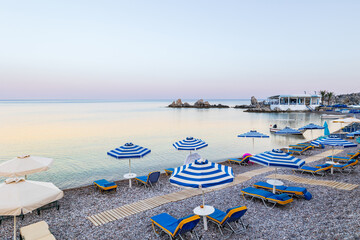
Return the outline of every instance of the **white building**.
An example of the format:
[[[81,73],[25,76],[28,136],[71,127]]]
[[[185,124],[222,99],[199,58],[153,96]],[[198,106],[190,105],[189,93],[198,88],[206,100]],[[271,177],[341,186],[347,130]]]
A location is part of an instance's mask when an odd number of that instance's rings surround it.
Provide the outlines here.
[[[271,110],[274,110],[276,107],[284,111],[285,111],[289,109],[294,111],[313,110],[320,105],[321,97],[320,95],[298,94],[296,95],[277,95],[269,97],[268,97],[267,101],[270,106]]]

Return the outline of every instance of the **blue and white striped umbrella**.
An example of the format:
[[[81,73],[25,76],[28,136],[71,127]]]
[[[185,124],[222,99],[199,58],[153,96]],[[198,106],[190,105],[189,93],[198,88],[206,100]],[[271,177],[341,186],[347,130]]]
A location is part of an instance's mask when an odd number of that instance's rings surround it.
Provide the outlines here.
[[[175,168],[173,175],[170,178],[170,183],[177,186],[187,188],[200,188],[202,191],[203,205],[205,205],[204,194],[204,189],[209,188],[213,188],[220,187],[229,183],[233,182],[234,178],[234,174],[232,168],[227,166],[214,163],[210,162],[206,160],[199,159],[192,163]]]
[[[238,137],[251,138],[252,138],[252,139],[253,153],[254,151],[254,139],[257,138],[269,138],[269,136],[256,131],[257,130],[252,130],[249,132],[238,135]]]
[[[340,138],[334,137],[328,137],[318,140],[312,141],[311,144],[317,146],[321,144],[322,145],[326,145],[335,147],[336,146],[341,146],[345,148],[352,147],[356,147],[357,145],[357,144],[344,140]]]
[[[107,155],[111,156],[118,159],[127,158],[125,159],[136,158],[140,158],[151,152],[151,150],[147,148],[142,147],[138,145],[134,145],[133,143],[127,143],[122,146],[111,151],[107,152]]]
[[[170,178],[170,183],[181,187],[188,188],[206,188],[219,187],[225,184],[232,183],[234,176],[232,168],[227,166],[211,162],[204,160],[200,159],[192,163],[175,168],[173,175]]]
[[[285,127],[285,128],[274,133],[277,134],[285,134],[283,135],[292,134],[302,134],[301,132],[295,129],[293,129],[289,127]]]
[[[322,126],[311,123],[298,129],[299,130],[309,130],[320,129],[324,129],[324,127]]]
[[[256,131],[257,130],[252,130],[249,132],[238,135],[238,137],[253,138],[269,138],[269,136]]]
[[[142,147],[138,145],[134,145],[133,143],[127,143],[122,146],[110,151],[106,154],[117,159],[129,159],[129,175],[135,175],[131,173],[131,159],[134,158],[141,158],[146,155],[150,153],[151,151],[150,149]],[[131,179],[129,179],[129,185],[131,188]]]
[[[208,146],[208,144],[202,140],[201,139],[197,139],[192,137],[187,137],[186,139],[176,142],[172,145],[178,150],[186,150],[188,151],[197,150]]]
[[[311,139],[313,139],[313,132],[312,132],[313,130],[324,129],[324,127],[322,126],[311,123],[298,129],[300,131],[311,130]]]
[[[305,161],[301,159],[295,157],[289,154],[277,149],[273,149],[272,151],[269,151],[250,157],[250,160],[261,165],[270,167],[281,168],[286,168],[297,169],[304,165]]]

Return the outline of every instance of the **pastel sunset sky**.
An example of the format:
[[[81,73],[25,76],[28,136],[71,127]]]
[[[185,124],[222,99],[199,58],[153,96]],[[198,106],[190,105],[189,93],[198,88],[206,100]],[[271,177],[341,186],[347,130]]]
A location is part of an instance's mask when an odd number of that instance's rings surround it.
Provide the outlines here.
[[[163,99],[186,98],[248,98],[253,95],[260,98],[281,93],[312,93],[316,90],[329,90],[338,93],[360,92],[360,0],[304,0],[300,1],[278,0],[224,0],[186,0],[180,1],[158,0],[110,1],[72,0],[54,1],[42,0],[1,1],[0,13],[0,99]]]

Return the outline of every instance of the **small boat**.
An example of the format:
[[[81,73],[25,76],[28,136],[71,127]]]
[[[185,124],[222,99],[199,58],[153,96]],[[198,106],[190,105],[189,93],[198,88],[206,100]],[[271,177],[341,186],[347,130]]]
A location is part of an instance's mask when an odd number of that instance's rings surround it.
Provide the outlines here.
[[[326,114],[322,114],[321,117],[323,119],[336,119],[341,118],[347,116],[345,115],[334,115]]]
[[[270,125],[270,132],[273,133],[274,133],[280,130],[280,128],[277,128],[277,124],[273,124],[275,125]]]
[[[270,132],[274,133],[280,130],[279,128],[274,128],[270,127]]]

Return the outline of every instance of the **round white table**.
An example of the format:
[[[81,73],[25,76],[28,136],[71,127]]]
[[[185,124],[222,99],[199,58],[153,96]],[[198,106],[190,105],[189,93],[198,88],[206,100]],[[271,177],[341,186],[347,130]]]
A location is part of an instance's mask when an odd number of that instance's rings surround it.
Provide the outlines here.
[[[203,217],[204,225],[204,230],[208,230],[207,223],[206,215],[207,216],[211,214],[215,211],[214,207],[206,205],[205,204],[203,208],[202,208],[199,206],[197,207],[193,210],[194,214],[198,215]]]
[[[333,165],[336,164],[338,163],[331,161],[326,161],[326,164],[328,164],[332,165],[331,168],[331,174],[333,174]]]
[[[266,182],[271,185],[273,185],[273,192],[275,195],[276,191],[276,186],[281,186],[285,184],[282,182],[282,181],[274,179],[268,179]]]
[[[124,178],[127,179],[129,179],[129,186],[131,189],[132,185],[131,179],[135,178],[137,175],[134,173],[126,173],[128,174],[124,174]]]

